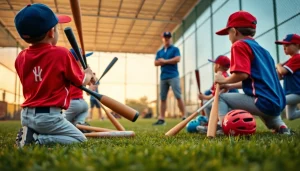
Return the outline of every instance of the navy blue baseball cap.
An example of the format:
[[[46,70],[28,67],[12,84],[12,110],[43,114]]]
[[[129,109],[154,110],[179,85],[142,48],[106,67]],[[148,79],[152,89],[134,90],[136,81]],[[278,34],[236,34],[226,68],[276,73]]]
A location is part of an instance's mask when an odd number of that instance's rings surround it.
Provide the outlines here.
[[[294,34],[290,34],[286,35],[286,38],[281,41],[276,41],[275,43],[280,45],[285,44],[300,44],[300,35]]]
[[[172,36],[171,32],[164,32],[163,35],[163,37],[172,37]]]
[[[76,59],[77,62],[79,59],[76,54],[74,50],[75,49],[70,49],[70,51],[75,59]],[[93,53],[94,52],[89,52],[91,53],[87,53],[86,56],[87,57],[91,56]],[[81,52],[81,49],[80,50]]]
[[[52,28],[59,23],[67,23],[71,21],[71,17],[62,15],[60,16],[56,16],[52,10],[47,6],[43,4],[35,3],[37,4],[30,4],[25,7],[19,11],[14,20],[15,26],[20,36],[24,39],[29,38],[33,38],[41,36],[46,33]]]

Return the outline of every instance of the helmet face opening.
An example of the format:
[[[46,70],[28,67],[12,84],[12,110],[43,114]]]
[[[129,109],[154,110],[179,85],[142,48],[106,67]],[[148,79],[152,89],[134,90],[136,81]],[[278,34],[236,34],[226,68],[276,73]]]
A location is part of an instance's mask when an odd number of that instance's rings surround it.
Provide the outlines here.
[[[256,131],[256,125],[255,118],[248,112],[244,110],[233,110],[226,114],[222,123],[222,127],[225,135],[237,136],[242,135],[251,135],[255,133]]]

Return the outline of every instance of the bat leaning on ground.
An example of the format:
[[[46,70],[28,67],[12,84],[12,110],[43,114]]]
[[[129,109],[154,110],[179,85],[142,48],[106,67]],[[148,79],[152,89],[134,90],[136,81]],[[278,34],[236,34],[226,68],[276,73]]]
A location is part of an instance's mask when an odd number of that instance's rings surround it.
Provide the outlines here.
[[[173,136],[177,134],[179,132],[185,127],[188,122],[189,122],[199,114],[199,112],[200,112],[204,109],[210,104],[214,101],[216,100],[214,96],[213,98],[212,98],[208,101],[201,107],[195,112],[188,117],[184,120],[179,123],[169,130],[165,135],[168,136]],[[223,89],[220,93],[224,92],[224,91]]]
[[[122,125],[112,114],[108,112],[104,106],[102,104],[102,108],[106,114],[109,120],[110,120],[117,130],[121,131],[125,131],[125,129]],[[103,73],[99,79],[96,83],[97,84],[99,84],[99,82],[103,77],[112,67],[117,61],[119,59],[116,57],[114,57],[112,61],[110,63],[106,68]],[[101,103],[102,102],[98,101],[100,104],[101,106]]]
[[[125,129],[122,125],[111,113],[107,111],[105,107],[102,105],[101,106],[102,110],[103,109],[107,116],[109,120],[110,120],[117,130],[121,131],[125,131]]]
[[[210,114],[207,130],[207,137],[213,138],[217,135],[216,134],[218,119],[219,103],[219,99],[220,85],[218,84],[216,84],[215,94],[214,99],[215,99],[212,105],[212,108]]]
[[[113,99],[109,97],[95,92],[83,86],[80,86],[79,88],[93,96],[97,99],[104,105],[111,109],[117,113],[121,115],[125,118],[133,122],[138,118],[139,114],[137,111]],[[81,64],[84,68],[85,70],[87,67],[85,62],[84,64],[84,61],[79,49],[79,48],[72,30],[70,27],[66,27],[64,31],[69,41],[77,56],[80,60]]]
[[[197,68],[195,71],[196,81],[197,81],[198,93],[201,94],[201,87],[200,76],[200,72]],[[202,116],[205,116],[205,112],[203,109],[201,112]],[[201,107],[203,106],[203,100],[201,100],[200,108]]]
[[[172,128],[166,133],[164,134],[167,136],[173,136],[177,134],[179,132],[185,127],[188,122],[189,122],[199,114],[199,112],[200,112],[211,103],[215,99],[213,98],[208,101],[201,107],[195,112],[188,117],[184,120],[182,121]]]

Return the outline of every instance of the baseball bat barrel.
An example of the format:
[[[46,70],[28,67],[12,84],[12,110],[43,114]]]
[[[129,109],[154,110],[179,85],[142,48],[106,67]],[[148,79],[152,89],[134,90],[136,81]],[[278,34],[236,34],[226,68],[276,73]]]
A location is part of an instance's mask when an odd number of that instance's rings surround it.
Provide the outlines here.
[[[210,104],[211,104],[214,99],[215,98],[212,98],[208,101],[201,107],[195,112],[188,117],[184,120],[182,121],[172,128],[166,133],[164,134],[167,136],[173,136],[177,134],[179,132],[185,127],[188,122],[189,122],[199,114],[199,112],[200,112],[204,109]]]
[[[200,84],[200,74],[198,68],[197,70],[196,68],[195,73],[197,84],[198,92],[201,93]]]
[[[79,86],[79,88],[83,90],[93,96],[101,102],[101,103],[109,108],[115,112],[119,114],[125,118],[133,122],[135,122],[139,116],[139,113],[135,110],[130,107],[123,104],[107,96],[102,95],[95,92],[83,86]]]
[[[76,124],[76,127],[79,129],[91,131],[100,132],[106,132],[117,131],[115,130],[114,130],[103,128],[90,126],[78,124]]]
[[[219,102],[219,96],[220,88],[219,84],[216,84],[215,94],[214,98],[215,98],[213,105],[212,103],[212,108],[210,114],[207,130],[207,137],[214,138],[216,136],[217,124],[218,120]]]
[[[132,131],[115,131],[111,132],[99,132],[87,133],[83,134],[87,137],[95,137],[93,138],[102,137],[134,137],[135,135],[136,134]]]
[[[64,30],[64,31],[69,42],[76,54],[76,55],[80,61],[81,64],[84,69],[88,68],[87,67],[86,63],[83,59],[81,52],[80,54],[80,50],[79,48],[75,37],[71,27],[66,27]]]
[[[83,59],[85,63],[86,65],[87,63],[85,55],[85,51],[83,39],[82,27],[81,16],[81,12],[79,0],[70,0],[70,3],[73,16],[73,19],[75,23],[78,34],[80,41],[83,57]]]

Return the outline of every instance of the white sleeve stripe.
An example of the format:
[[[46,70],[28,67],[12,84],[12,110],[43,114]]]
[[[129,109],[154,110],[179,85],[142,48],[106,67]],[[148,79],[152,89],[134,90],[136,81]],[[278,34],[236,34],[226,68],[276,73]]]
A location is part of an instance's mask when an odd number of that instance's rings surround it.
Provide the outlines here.
[[[288,69],[290,73],[291,71],[292,75],[294,73],[293,70],[288,67],[289,66],[284,65],[283,67],[287,69],[287,71]]]

